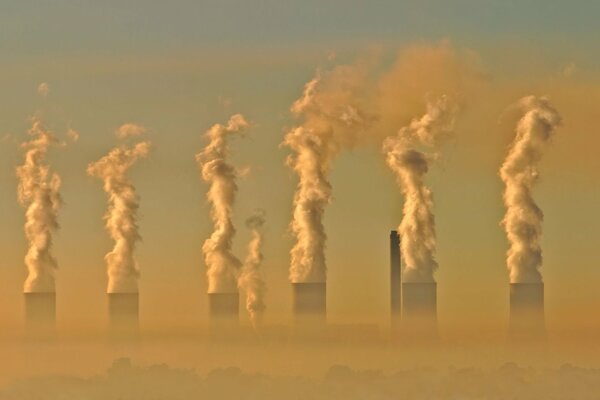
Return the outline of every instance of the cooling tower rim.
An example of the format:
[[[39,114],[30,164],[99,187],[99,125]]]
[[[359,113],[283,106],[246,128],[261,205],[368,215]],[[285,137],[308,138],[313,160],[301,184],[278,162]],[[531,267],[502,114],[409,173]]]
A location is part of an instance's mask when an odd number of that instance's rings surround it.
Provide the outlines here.
[[[33,295],[37,294],[44,295],[56,295],[57,292],[55,291],[24,291],[23,294],[26,295]]]
[[[543,286],[544,284],[544,282],[510,282],[509,285],[512,286]]]

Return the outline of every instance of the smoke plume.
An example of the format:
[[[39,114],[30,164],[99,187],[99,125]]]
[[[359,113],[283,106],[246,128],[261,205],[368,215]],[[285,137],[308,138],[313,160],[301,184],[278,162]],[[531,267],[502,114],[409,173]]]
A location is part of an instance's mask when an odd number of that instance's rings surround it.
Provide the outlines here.
[[[518,104],[523,111],[523,115],[518,122],[516,130],[516,136],[510,147],[506,158],[500,169],[500,176],[505,185],[503,198],[506,209],[506,213],[502,222],[506,232],[509,243],[509,249],[507,253],[507,265],[511,283],[531,283],[542,282],[542,277],[539,271],[542,261],[542,253],[540,245],[540,239],[542,232],[543,213],[534,200],[531,192],[539,176],[537,165],[541,159],[546,145],[552,137],[556,129],[561,124],[561,117],[546,97],[527,96],[521,99]]]
[[[108,210],[105,216],[106,228],[114,242],[114,248],[104,257],[107,264],[108,284],[107,293],[138,293],[138,286],[139,268],[134,257],[136,244],[141,238],[138,231],[137,218],[137,211],[139,207],[139,198],[134,187],[127,174],[129,170],[140,158],[144,158],[148,155],[150,148],[150,141],[139,141],[135,143],[122,142],[99,160],[88,165],[87,171],[89,175],[102,179],[104,190],[108,196]],[[132,124],[125,124],[116,131],[116,135],[121,141],[141,134],[145,131],[143,127]]]
[[[54,273],[57,268],[57,262],[51,252],[52,244],[52,234],[58,230],[59,226],[57,220],[61,199],[59,191],[61,183],[60,177],[52,171],[45,159],[49,146],[60,144],[52,133],[44,128],[40,120],[34,117],[31,129],[27,133],[34,138],[20,145],[25,151],[24,163],[17,168],[18,186],[18,199],[22,206],[26,208],[25,234],[29,243],[25,261],[28,271],[28,275],[24,285],[24,292],[55,292],[55,287]]]
[[[298,175],[299,181],[294,197],[291,230],[297,240],[291,251],[291,261],[289,277],[292,282],[324,282],[326,278],[326,263],[325,254],[326,234],[323,222],[325,208],[331,202],[332,188],[329,177],[332,162],[343,148],[351,148],[361,139],[361,135],[374,119],[366,109],[365,89],[366,73],[359,68],[348,66],[341,66],[326,74],[319,74],[305,85],[303,95],[292,105],[291,110],[293,114],[303,119],[301,124],[293,128],[286,134],[283,144],[291,149],[293,154],[288,157],[287,163]]]
[[[202,152],[196,155],[196,159],[201,170],[203,180],[210,185],[207,195],[208,202],[211,206],[211,216],[214,226],[213,233],[204,243],[202,248],[207,268],[208,288],[208,293],[231,293],[237,291],[237,275],[241,267],[241,261],[231,252],[232,240],[236,232],[232,220],[232,210],[238,188],[236,182],[238,171],[226,161],[229,154],[229,148],[227,140],[230,135],[241,133],[250,125],[241,114],[234,114],[225,125],[217,124],[211,127],[206,133],[209,143]]]
[[[409,125],[401,129],[395,137],[389,137],[384,140],[383,149],[387,164],[395,174],[404,197],[403,217],[398,230],[401,237],[401,251],[405,266],[403,277],[406,282],[434,282],[433,275],[438,266],[435,256],[436,245],[435,222],[433,211],[433,200],[431,191],[424,182],[424,178],[428,171],[431,157],[417,148],[424,147],[435,148],[441,141],[452,133],[457,107],[446,96],[442,96],[435,102],[428,102],[427,111],[421,118],[412,120]]]
[[[266,287],[265,283],[260,273],[260,265],[263,259],[262,249],[263,237],[261,229],[265,222],[265,214],[263,210],[257,210],[256,213],[246,220],[246,227],[251,229],[252,237],[247,248],[247,255],[242,267],[238,281],[238,285],[246,294],[246,308],[250,315],[250,319],[255,326],[260,323],[262,315],[265,309],[264,298]]]

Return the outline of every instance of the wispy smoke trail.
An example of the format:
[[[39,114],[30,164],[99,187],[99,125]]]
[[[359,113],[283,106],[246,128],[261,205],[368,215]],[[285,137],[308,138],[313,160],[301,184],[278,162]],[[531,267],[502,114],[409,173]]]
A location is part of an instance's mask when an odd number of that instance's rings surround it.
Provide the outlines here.
[[[25,261],[28,271],[28,276],[24,285],[24,292],[55,292],[55,287],[54,273],[57,268],[57,261],[51,253],[52,241],[52,234],[58,230],[59,226],[57,220],[61,199],[59,191],[61,183],[60,177],[51,170],[45,159],[49,147],[54,144],[59,144],[54,135],[43,127],[40,119],[34,118],[31,128],[28,132],[33,138],[21,145],[25,152],[25,163],[17,168],[17,175],[19,179],[18,192],[18,200],[26,209],[25,233],[29,243]]]
[[[507,210],[502,223],[506,231],[510,247],[507,253],[507,266],[509,271],[511,283],[531,283],[542,282],[542,277],[539,271],[542,261],[542,253],[540,245],[540,239],[542,232],[543,213],[534,201],[531,191],[538,178],[537,166],[543,154],[545,147],[561,122],[561,117],[546,97],[527,96],[519,101],[519,105],[524,113],[517,125],[516,136],[500,169],[500,175],[505,185],[503,199]]]
[[[105,216],[106,228],[114,242],[114,248],[104,257],[107,264],[108,284],[107,293],[138,293],[138,286],[139,268],[134,257],[135,245],[141,238],[138,231],[137,218],[137,211],[139,207],[139,199],[134,186],[127,175],[128,171],[139,159],[147,156],[150,149],[150,141],[141,141],[136,143],[129,144],[125,143],[120,144],[99,160],[88,165],[87,174],[103,179],[103,188],[108,196],[108,210]],[[125,124],[116,131],[117,137],[122,140],[139,135],[145,131],[143,127],[132,124]]]
[[[383,146],[387,164],[395,174],[404,196],[403,217],[398,230],[401,237],[401,251],[405,266],[403,277],[406,282],[434,282],[434,273],[438,266],[435,256],[436,245],[435,222],[433,211],[433,200],[431,191],[424,182],[424,177],[429,171],[429,156],[415,148],[421,146],[434,147],[438,145],[440,140],[452,133],[457,107],[446,96],[442,96],[438,101],[427,103],[427,112],[419,119],[413,119],[408,126],[401,129],[395,137],[390,137],[385,139]]]
[[[247,228],[251,229],[252,236],[247,249],[248,253],[242,267],[238,281],[238,285],[246,294],[246,308],[250,315],[251,321],[255,327],[260,324],[262,315],[265,309],[264,298],[266,287],[265,283],[260,273],[260,265],[263,259],[262,249],[263,237],[261,229],[265,222],[264,211],[258,209],[255,214],[246,220],[246,224]]]
[[[209,143],[202,152],[196,155],[196,159],[201,169],[203,179],[210,185],[207,195],[207,199],[211,206],[211,215],[214,227],[213,233],[203,244],[203,251],[207,268],[208,288],[208,293],[231,293],[237,291],[237,278],[241,265],[240,260],[232,254],[231,247],[233,238],[236,232],[232,220],[232,210],[237,190],[236,180],[238,173],[234,166],[228,163],[229,147],[227,141],[228,136],[235,134],[242,133],[249,125],[241,114],[234,114],[225,125],[217,124],[210,128],[206,133]]]
[[[305,85],[303,95],[291,107],[292,113],[303,118],[302,124],[292,129],[286,134],[283,144],[292,150],[293,154],[288,157],[287,164],[298,174],[299,182],[294,196],[293,215],[291,226],[296,242],[291,251],[291,261],[289,277],[292,282],[324,282],[326,278],[326,260],[325,256],[326,234],[323,222],[325,208],[331,202],[332,188],[328,178],[332,162],[342,148],[353,146],[373,119],[365,110],[361,97],[361,93],[364,77],[360,71],[351,67],[341,66],[325,76],[319,74]]]

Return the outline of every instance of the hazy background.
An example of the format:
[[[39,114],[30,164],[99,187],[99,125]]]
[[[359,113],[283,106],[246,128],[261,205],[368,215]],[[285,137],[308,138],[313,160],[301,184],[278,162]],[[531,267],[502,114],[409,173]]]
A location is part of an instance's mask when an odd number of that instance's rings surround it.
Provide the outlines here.
[[[241,181],[235,212],[239,232],[234,245],[242,257],[248,237],[242,222],[257,206],[267,210],[264,272],[268,286],[266,324],[278,324],[290,321],[291,297],[287,276],[292,239],[287,230],[296,178],[283,164],[288,151],[278,148],[286,129],[294,123],[287,111],[317,68],[327,68],[363,57],[372,57],[382,71],[392,68],[398,53],[411,46],[446,46],[471,58],[482,73],[482,82],[468,98],[455,137],[427,179],[434,193],[438,240],[438,310],[440,330],[444,336],[504,336],[508,315],[508,277],[505,267],[506,240],[499,223],[502,216],[501,184],[497,172],[513,134],[512,119],[501,117],[512,102],[527,94],[549,95],[565,121],[541,163],[542,179],[534,194],[545,214],[543,243],[547,325],[551,337],[597,337],[600,332],[600,278],[598,244],[600,236],[600,167],[597,108],[600,101],[598,22],[600,3],[549,1],[312,1],[238,1],[108,2],[64,1],[3,2],[0,6],[0,337],[18,337],[22,328],[22,286],[25,276],[24,258],[23,209],[17,204],[15,168],[23,159],[17,144],[25,140],[30,116],[39,111],[48,127],[62,137],[70,126],[82,135],[77,143],[50,152],[50,164],[62,176],[64,205],[60,213],[61,229],[54,242],[60,269],[57,274],[57,322],[60,333],[91,335],[104,329],[106,320],[104,255],[111,246],[102,222],[106,201],[99,182],[85,175],[86,165],[102,156],[117,142],[113,130],[127,121],[145,126],[154,145],[151,157],[135,166],[131,176],[141,197],[140,224],[143,240],[137,253],[141,269],[141,327],[146,332],[178,334],[193,331],[206,322],[206,281],[200,246],[211,230],[205,191],[193,156],[206,144],[200,135],[214,123],[225,122],[232,113],[241,112],[255,124],[246,138],[234,140],[232,162],[241,167],[249,166],[252,172]],[[369,145],[339,157],[331,177],[335,199],[325,213],[328,238],[328,319],[333,322],[388,323],[388,233],[400,222],[402,198],[379,153],[378,138]],[[424,104],[406,107],[398,97],[398,125],[378,134],[392,134],[410,118],[423,112]],[[17,360],[26,350],[0,345],[0,352]],[[47,82],[51,91],[45,99],[36,93],[40,82]]]

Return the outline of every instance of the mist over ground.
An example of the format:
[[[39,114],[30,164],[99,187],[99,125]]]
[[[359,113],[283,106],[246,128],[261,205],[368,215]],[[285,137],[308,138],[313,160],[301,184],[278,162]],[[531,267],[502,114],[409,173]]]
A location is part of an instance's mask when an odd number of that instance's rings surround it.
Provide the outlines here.
[[[138,341],[112,341],[104,339],[75,338],[40,341],[18,339],[6,340],[0,348],[0,356],[5,362],[0,365],[0,400],[57,399],[189,399],[196,398],[231,399],[366,399],[597,399],[600,391],[600,348],[591,340],[549,340],[536,343],[514,344],[502,341],[448,340],[421,342],[396,340],[340,341],[289,338],[279,341],[259,339],[235,340],[211,340],[198,337],[178,338],[145,338]]]
[[[566,363],[557,368],[532,368],[509,362],[494,368],[462,367],[435,368],[429,367],[404,369],[388,372],[377,369],[355,369],[346,365],[333,365],[324,372],[314,377],[295,375],[276,375],[246,372],[238,367],[226,367],[213,369],[206,373],[200,373],[193,369],[172,367],[166,364],[140,364],[128,358],[118,358],[106,370],[90,376],[56,375],[34,377],[17,380],[0,388],[0,399],[66,399],[187,399],[194,398],[233,399],[396,399],[504,399],[514,398],[535,399],[597,399],[600,391],[600,369],[578,367]]]

